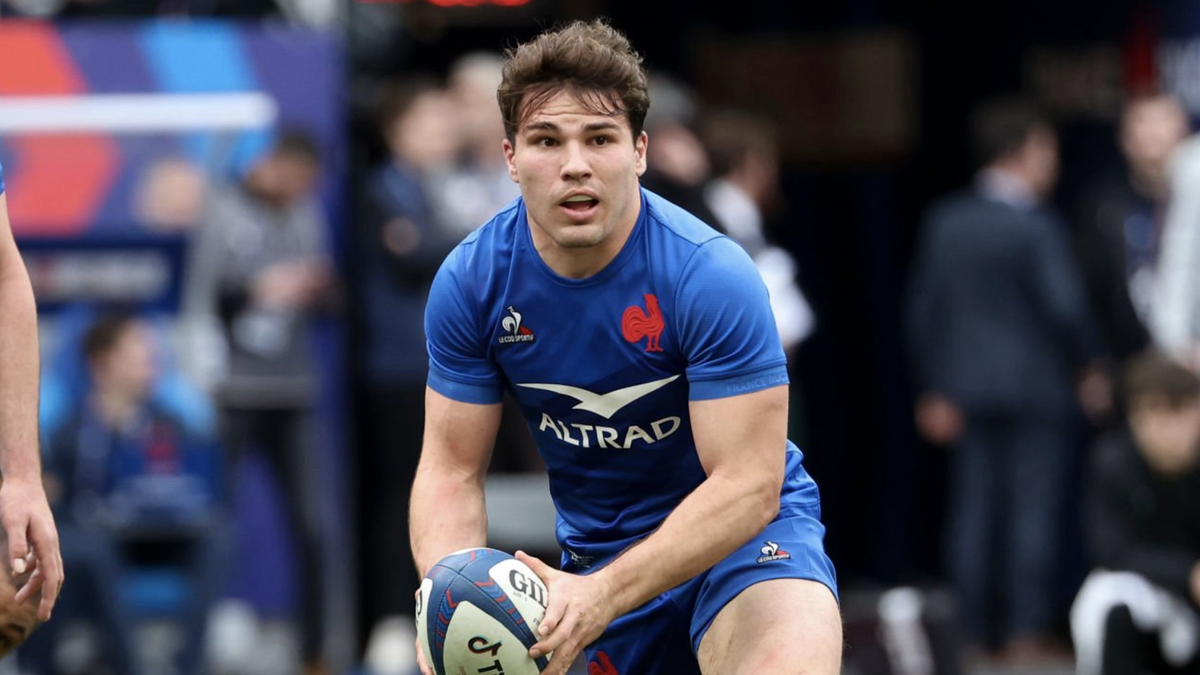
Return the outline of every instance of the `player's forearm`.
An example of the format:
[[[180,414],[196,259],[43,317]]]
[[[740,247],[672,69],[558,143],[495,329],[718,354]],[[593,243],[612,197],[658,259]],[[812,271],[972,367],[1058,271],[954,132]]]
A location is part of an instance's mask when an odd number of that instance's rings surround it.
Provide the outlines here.
[[[728,474],[715,472],[679,505],[656,531],[596,574],[604,576],[613,590],[614,606],[623,614],[700,573],[727,556],[763,529],[778,514],[780,485],[773,475]]]
[[[417,568],[423,575],[440,559],[451,552],[465,548],[486,545],[487,520],[482,477],[449,473],[436,467],[423,465],[418,471],[414,481],[410,504],[410,534],[413,553]]]
[[[0,333],[0,474],[7,480],[40,480],[40,463],[37,428],[37,417],[39,382],[39,353],[35,301],[23,262],[14,248],[0,255]]]

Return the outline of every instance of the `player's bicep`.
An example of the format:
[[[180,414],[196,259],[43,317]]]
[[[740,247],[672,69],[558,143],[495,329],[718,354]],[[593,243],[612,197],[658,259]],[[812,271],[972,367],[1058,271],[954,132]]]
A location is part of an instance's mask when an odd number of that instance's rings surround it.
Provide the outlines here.
[[[786,457],[788,394],[787,386],[775,386],[754,392],[721,398],[690,401],[689,406],[694,439],[701,464],[709,476],[721,474],[746,482],[748,488],[755,486],[772,486],[777,491],[782,484]]]
[[[500,423],[502,407],[500,403],[477,404],[454,400],[440,393],[431,387],[427,387],[425,425],[421,462],[422,469],[433,470],[444,476],[454,476],[468,478],[481,478],[486,472]]]

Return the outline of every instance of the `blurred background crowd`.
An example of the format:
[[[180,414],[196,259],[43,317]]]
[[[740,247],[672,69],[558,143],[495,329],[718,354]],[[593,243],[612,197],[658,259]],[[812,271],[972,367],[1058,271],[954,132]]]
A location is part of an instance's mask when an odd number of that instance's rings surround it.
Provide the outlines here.
[[[792,368],[791,431],[823,493],[828,550],[838,568],[847,625],[846,672],[867,674],[1200,672],[1200,137],[1200,4],[1186,0],[900,2],[755,0],[694,6],[583,0],[0,0],[0,149],[11,219],[39,300],[44,360],[41,427],[48,490],[59,521],[69,580],[60,608],[0,674],[413,674],[413,570],[405,529],[407,494],[420,449],[426,360],[422,322],[425,294],[444,255],[520,191],[506,175],[496,94],[503,50],[562,20],[606,16],[630,37],[652,74],[647,187],[690,210],[746,247],[763,275]],[[488,492],[492,545],[557,556],[543,466],[519,417],[505,415]]]

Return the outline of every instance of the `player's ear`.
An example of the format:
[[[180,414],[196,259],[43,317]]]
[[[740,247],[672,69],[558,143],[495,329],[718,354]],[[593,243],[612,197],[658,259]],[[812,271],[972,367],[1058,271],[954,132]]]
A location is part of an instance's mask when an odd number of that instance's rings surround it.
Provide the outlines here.
[[[648,134],[643,130],[635,140],[636,168],[636,173],[639,177],[643,175],[647,169],[647,161],[646,156],[648,144]]]
[[[512,142],[506,137],[502,143],[503,150],[509,175],[513,182],[519,183],[519,175],[514,161],[515,153],[515,148]]]

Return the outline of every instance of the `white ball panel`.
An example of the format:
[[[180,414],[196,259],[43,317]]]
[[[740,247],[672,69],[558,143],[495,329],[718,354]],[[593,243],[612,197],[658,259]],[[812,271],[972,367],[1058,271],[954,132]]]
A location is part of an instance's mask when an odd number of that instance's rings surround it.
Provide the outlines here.
[[[518,637],[509,632],[503,624],[469,601],[462,601],[455,611],[448,628],[444,648],[444,662],[447,675],[538,675],[538,669],[533,660],[529,658],[527,649]]]
[[[535,636],[545,613],[548,594],[546,587],[533,570],[517,559],[508,559],[498,563],[489,570],[489,575],[504,591],[513,602]]]
[[[433,663],[430,658],[431,650],[429,641],[428,620],[429,605],[433,582],[430,578],[424,578],[421,583],[417,599],[416,616],[416,630],[420,646],[428,663]]]

